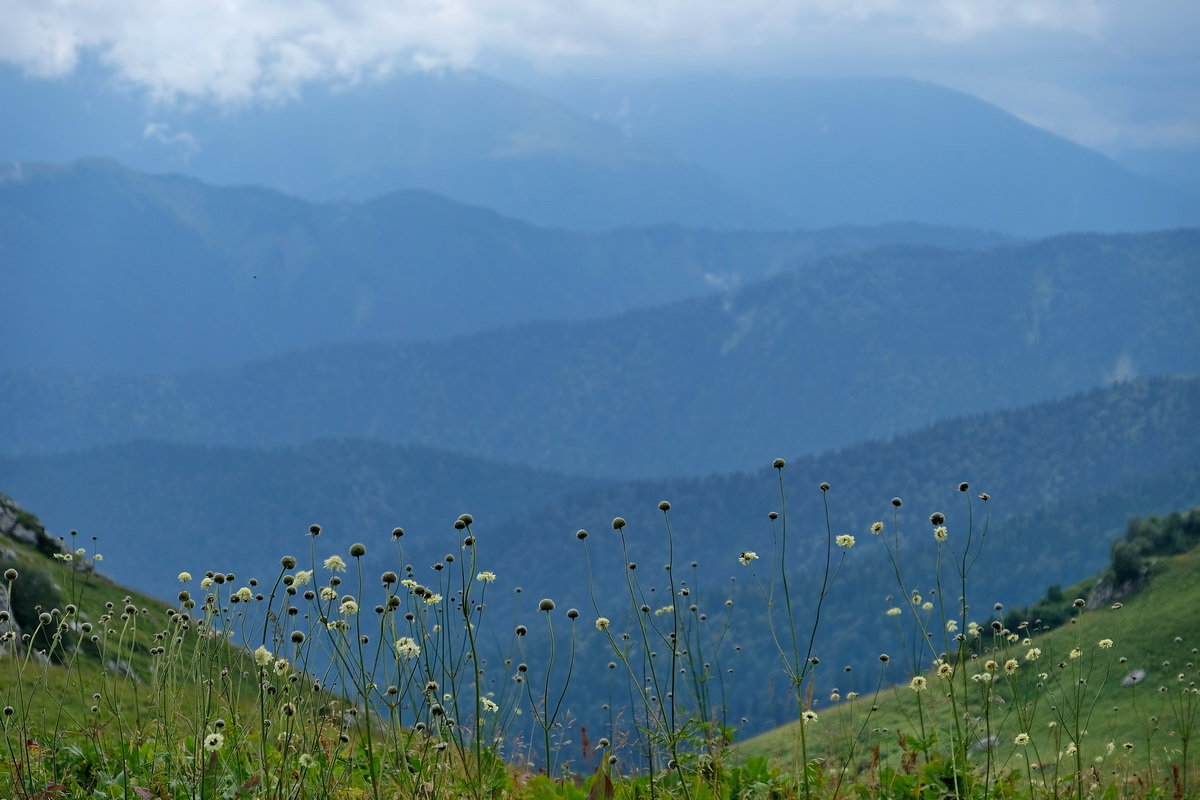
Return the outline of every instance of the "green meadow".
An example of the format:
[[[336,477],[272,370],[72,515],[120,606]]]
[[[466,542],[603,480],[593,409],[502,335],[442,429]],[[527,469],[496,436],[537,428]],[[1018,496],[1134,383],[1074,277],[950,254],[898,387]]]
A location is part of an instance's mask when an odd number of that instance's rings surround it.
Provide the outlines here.
[[[717,658],[732,623],[713,624],[701,589],[681,576],[691,554],[676,553],[669,501],[659,503],[670,560],[662,576],[650,577],[626,557],[624,598],[596,598],[582,611],[542,599],[530,624],[499,632],[488,616],[488,541],[469,514],[454,521],[457,546],[427,571],[404,566],[378,574],[364,569],[367,548],[395,548],[395,564],[405,565],[404,534],[328,554],[315,525],[295,554],[280,554],[278,573],[254,579],[230,573],[178,573],[179,594],[169,603],[132,593],[102,576],[103,547],[74,535],[57,541],[25,514],[32,541],[4,540],[0,553],[4,607],[0,607],[1,796],[28,798],[551,798],[818,799],[845,798],[1188,798],[1200,781],[1193,738],[1200,715],[1196,665],[1200,635],[1200,510],[1131,522],[1106,571],[1022,608],[970,605],[972,577],[981,569],[1021,569],[988,550],[990,498],[962,484],[965,526],[952,529],[939,511],[901,531],[902,500],[893,500],[892,515],[852,534],[827,527],[816,575],[802,581],[788,568],[796,534],[789,527],[784,461],[776,460],[780,510],[772,513],[773,552],[743,552],[735,565],[754,587],[738,603],[760,601],[794,723],[742,742],[726,716]],[[896,586],[871,625],[880,647],[873,692],[843,692],[836,686],[839,665],[822,664],[816,644],[832,587],[854,580],[852,556],[861,548],[881,548],[890,561]],[[608,658],[608,720],[591,736],[577,730],[568,699],[580,657]],[[591,548],[628,548],[626,521],[616,517],[602,544],[579,531],[589,565]],[[935,555],[932,574],[910,574],[905,554],[918,547]]]

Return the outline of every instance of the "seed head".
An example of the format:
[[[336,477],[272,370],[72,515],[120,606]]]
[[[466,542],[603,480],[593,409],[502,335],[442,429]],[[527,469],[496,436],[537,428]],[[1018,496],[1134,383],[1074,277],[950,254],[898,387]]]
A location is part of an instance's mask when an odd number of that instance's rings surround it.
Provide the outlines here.
[[[366,551],[365,545],[361,543],[355,543],[350,546],[349,552],[352,557],[359,558],[365,555]]]
[[[612,528],[615,530],[620,530],[624,528],[627,524],[625,519],[621,517],[615,517],[612,522]]]
[[[934,512],[930,517],[930,521],[932,525],[938,526],[943,525],[945,521],[944,513],[939,512]]]
[[[659,510],[665,512],[670,510],[671,505],[668,501],[664,500],[658,503]]]
[[[895,507],[899,508],[902,504],[901,498],[897,497],[892,497],[891,504]]]
[[[783,469],[786,465],[786,461],[782,458],[777,458],[773,460],[772,467],[778,470]]]

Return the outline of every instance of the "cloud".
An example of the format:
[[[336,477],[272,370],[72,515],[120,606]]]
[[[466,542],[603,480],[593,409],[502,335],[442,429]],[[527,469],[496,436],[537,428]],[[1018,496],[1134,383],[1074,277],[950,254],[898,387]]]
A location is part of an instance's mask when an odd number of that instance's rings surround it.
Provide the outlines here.
[[[1200,65],[1193,39],[1200,26],[1200,3],[1190,0],[1133,3],[1123,0],[0,0],[0,58],[42,78],[70,74],[83,59],[105,65],[121,80],[161,102],[212,101],[226,106],[286,102],[312,81],[349,85],[404,70],[479,66],[486,71],[513,63],[548,72],[639,75],[693,70],[772,74],[889,74],[923,78],[977,94],[1062,133],[1094,145],[1142,142],[1200,143]]]
[[[847,48],[876,34],[936,42],[965,41],[996,30],[1043,29],[1097,37],[1105,19],[1097,0],[742,0],[738,3],[707,0],[342,0],[3,0],[5,25],[0,28],[0,57],[40,77],[70,73],[84,55],[92,55],[160,100],[181,95],[233,103],[286,97],[314,79],[353,81],[399,68],[473,64],[485,52],[537,62],[635,57],[682,62],[747,53],[784,53],[797,47],[818,51],[831,44]]]

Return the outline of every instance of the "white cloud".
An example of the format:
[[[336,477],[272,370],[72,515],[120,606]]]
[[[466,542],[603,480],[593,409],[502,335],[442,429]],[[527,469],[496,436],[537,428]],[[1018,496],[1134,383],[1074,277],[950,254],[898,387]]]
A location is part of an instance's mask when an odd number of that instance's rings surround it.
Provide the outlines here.
[[[349,84],[400,70],[518,63],[558,72],[646,73],[685,70],[786,74],[886,74],[919,77],[976,93],[1069,136],[1094,144],[1139,140],[1200,141],[1200,120],[1187,108],[1200,108],[1200,65],[1193,39],[1200,26],[1200,1],[1175,0],[1135,3],[1124,0],[0,0],[0,58],[40,77],[68,74],[86,57],[108,66],[123,81],[159,100],[210,100],[225,104],[286,101],[311,81]]]
[[[631,57],[684,62],[730,54],[771,51],[783,54],[796,47],[848,46],[870,31],[934,41],[962,41],[996,30],[1047,29],[1096,36],[1104,19],[1096,0],[743,0],[737,3],[708,0],[343,0],[0,0],[0,57],[43,77],[71,72],[83,54],[94,54],[122,77],[161,98],[183,95],[233,102],[286,96],[308,81],[320,79],[350,80],[407,65],[470,65],[482,50],[533,61]]]

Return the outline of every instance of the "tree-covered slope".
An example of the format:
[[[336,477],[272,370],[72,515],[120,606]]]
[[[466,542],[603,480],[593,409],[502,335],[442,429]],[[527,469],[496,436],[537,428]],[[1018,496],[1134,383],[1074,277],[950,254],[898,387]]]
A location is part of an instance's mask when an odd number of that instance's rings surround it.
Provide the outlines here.
[[[480,567],[499,576],[489,603],[503,639],[510,621],[531,623],[540,596],[593,613],[623,620],[629,605],[624,586],[625,561],[610,523],[615,516],[626,518],[629,554],[655,608],[666,604],[667,540],[658,501],[670,500],[677,575],[692,587],[692,596],[718,627],[728,617],[732,627],[719,652],[743,674],[728,697],[732,717],[748,716],[747,729],[763,729],[787,710],[760,691],[774,677],[776,693],[784,688],[754,572],[767,582],[775,539],[766,513],[783,510],[773,470],[695,478],[600,483],[416,450],[349,441],[267,451],[154,444],[124,445],[80,453],[1,458],[0,475],[8,491],[36,503],[51,526],[100,536],[113,574],[162,592],[179,570],[229,569],[247,576],[269,574],[283,553],[308,557],[308,524],[326,526],[314,544],[317,562],[359,540],[368,543],[367,574],[402,567],[388,538],[393,526],[404,526],[404,563],[413,563],[421,580],[435,580],[428,567],[458,546],[450,525],[462,511],[474,514]],[[912,434],[794,460],[784,469],[789,537],[787,564],[801,619],[810,620],[828,539],[822,500],[828,499],[832,533],[857,537],[826,604],[818,650],[824,664],[867,666],[875,656],[889,596],[900,593],[880,541],[867,531],[876,519],[900,536],[905,568],[915,587],[926,592],[936,547],[927,518],[935,510],[946,514],[953,548],[962,545],[970,525],[979,537],[986,509],[976,500],[972,524],[964,505],[978,491],[989,492],[986,548],[972,580],[972,603],[1029,603],[1049,584],[1066,582],[1103,564],[1126,519],[1194,505],[1200,493],[1200,378],[1132,381],[1052,403],[941,422]],[[598,711],[601,679],[588,671],[607,662],[602,641],[586,640],[571,707],[584,719]],[[576,530],[590,530],[591,576]],[[744,550],[763,556],[748,569],[736,561]],[[834,685],[861,690],[857,679],[838,676]],[[904,499],[896,519],[889,501],[894,495]],[[965,496],[955,489],[963,479],[972,485]],[[826,495],[817,486],[822,480],[833,484]]]
[[[63,165],[15,164],[0,169],[0,244],[9,303],[0,366],[148,371],[223,366],[328,342],[425,341],[532,320],[594,318],[698,295],[800,266],[828,254],[861,251],[890,242],[983,248],[1004,241],[998,234],[903,225],[789,233],[711,232],[659,227],[591,234],[541,228],[422,191],[397,192],[362,203],[311,203],[261,188],[212,186],[178,176],[148,176],[108,161],[90,160]]]
[[[1200,273],[1196,268],[1200,231],[1179,231],[1127,236],[1077,235],[976,254],[906,248],[833,258],[727,292],[604,319],[526,324],[436,343],[328,346],[221,370],[152,376],[13,371],[0,374],[0,441],[8,452],[66,450],[139,438],[247,446],[299,443],[322,437],[353,437],[422,445],[583,474],[630,477],[705,473],[751,468],[780,453],[805,454],[916,429],[948,416],[985,412],[1060,397],[1125,377],[1186,373],[1200,369]]]

